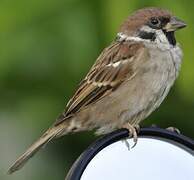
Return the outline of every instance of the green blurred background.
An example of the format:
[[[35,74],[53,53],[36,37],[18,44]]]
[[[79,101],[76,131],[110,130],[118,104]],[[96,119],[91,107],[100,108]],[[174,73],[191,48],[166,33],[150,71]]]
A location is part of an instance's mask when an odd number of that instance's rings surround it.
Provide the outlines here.
[[[187,28],[177,33],[177,39],[181,44],[185,54],[181,72],[179,78],[168,97],[162,105],[143,125],[148,126],[154,123],[162,127],[174,126],[180,129],[182,133],[190,137],[194,138],[194,133],[193,129],[194,123],[194,53],[193,45],[194,35],[194,21],[193,0],[184,1],[180,0],[173,1],[135,0],[30,0],[1,0],[0,3],[0,180],[34,180],[45,179],[49,180],[58,179],[63,179],[74,161],[79,155],[96,137],[91,133],[83,133],[64,137],[50,144],[43,150],[39,153],[19,172],[10,176],[6,174],[8,167],[34,140],[40,136],[43,131],[51,125],[60,112],[62,112],[68,100],[73,93],[78,82],[82,79],[101,51],[105,47],[114,39],[118,28],[121,23],[130,13],[139,8],[147,6],[157,6],[166,8],[172,11],[173,13],[187,22],[188,26]]]

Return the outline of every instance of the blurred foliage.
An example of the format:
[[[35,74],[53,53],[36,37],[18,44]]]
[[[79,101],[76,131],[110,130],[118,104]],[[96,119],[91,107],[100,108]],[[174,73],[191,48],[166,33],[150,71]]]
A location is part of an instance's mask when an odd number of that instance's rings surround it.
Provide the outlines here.
[[[120,24],[130,13],[139,8],[147,6],[157,6],[166,8],[187,22],[188,27],[177,34],[177,39],[181,44],[185,54],[181,72],[178,80],[168,97],[159,109],[152,116],[148,118],[144,125],[148,126],[154,123],[162,127],[174,126],[178,128],[186,135],[194,138],[194,133],[193,129],[194,123],[194,61],[193,40],[194,28],[193,19],[194,13],[192,0],[183,1],[179,0],[175,1],[133,0],[81,0],[14,0],[1,0],[0,3],[0,111],[0,141],[1,145],[0,162],[0,180],[13,180],[63,179],[68,170],[73,162],[78,156],[95,138],[91,133],[82,133],[74,135],[69,135],[50,144],[47,148],[36,155],[23,170],[11,176],[5,175],[8,167],[13,160],[47,128],[64,108],[66,103],[73,93],[78,82],[82,79],[101,51],[105,47],[113,40]]]

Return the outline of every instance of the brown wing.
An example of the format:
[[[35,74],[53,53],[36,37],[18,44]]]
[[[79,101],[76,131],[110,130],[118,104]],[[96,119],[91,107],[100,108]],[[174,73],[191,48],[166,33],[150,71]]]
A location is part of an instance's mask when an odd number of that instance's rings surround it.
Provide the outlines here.
[[[134,70],[137,59],[140,54],[142,54],[137,51],[145,49],[143,45],[139,43],[121,42],[115,42],[104,50],[97,60],[95,64],[94,64],[84,80],[80,84],[75,94],[72,98],[67,105],[66,110],[57,120],[54,125],[58,124],[65,119],[79,111],[83,108],[91,104],[96,102],[111,92],[118,88],[121,83],[128,78],[132,77],[134,74],[135,70]]]

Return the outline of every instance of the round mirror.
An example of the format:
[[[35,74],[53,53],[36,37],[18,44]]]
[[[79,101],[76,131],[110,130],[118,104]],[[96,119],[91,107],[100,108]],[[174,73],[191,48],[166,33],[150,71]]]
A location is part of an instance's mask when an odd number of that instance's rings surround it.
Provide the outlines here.
[[[139,136],[137,144],[134,148],[130,148],[134,145],[133,139],[129,138],[126,139],[127,134],[127,130],[121,130],[104,137],[96,142],[85,151],[75,163],[69,173],[66,179],[77,180],[79,179],[84,180],[108,180],[106,179],[116,180],[120,179],[125,180],[163,180],[167,179],[172,180],[174,179],[179,180],[194,180],[194,141],[179,134],[178,134],[165,130],[157,128],[148,128],[146,129],[142,129]]]

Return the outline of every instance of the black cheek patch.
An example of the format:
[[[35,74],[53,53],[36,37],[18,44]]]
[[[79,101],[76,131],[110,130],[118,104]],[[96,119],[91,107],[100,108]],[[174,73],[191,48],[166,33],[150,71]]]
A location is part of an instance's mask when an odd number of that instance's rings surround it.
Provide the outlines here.
[[[140,31],[138,35],[140,38],[149,40],[154,41],[156,38],[156,34],[152,32]]]

